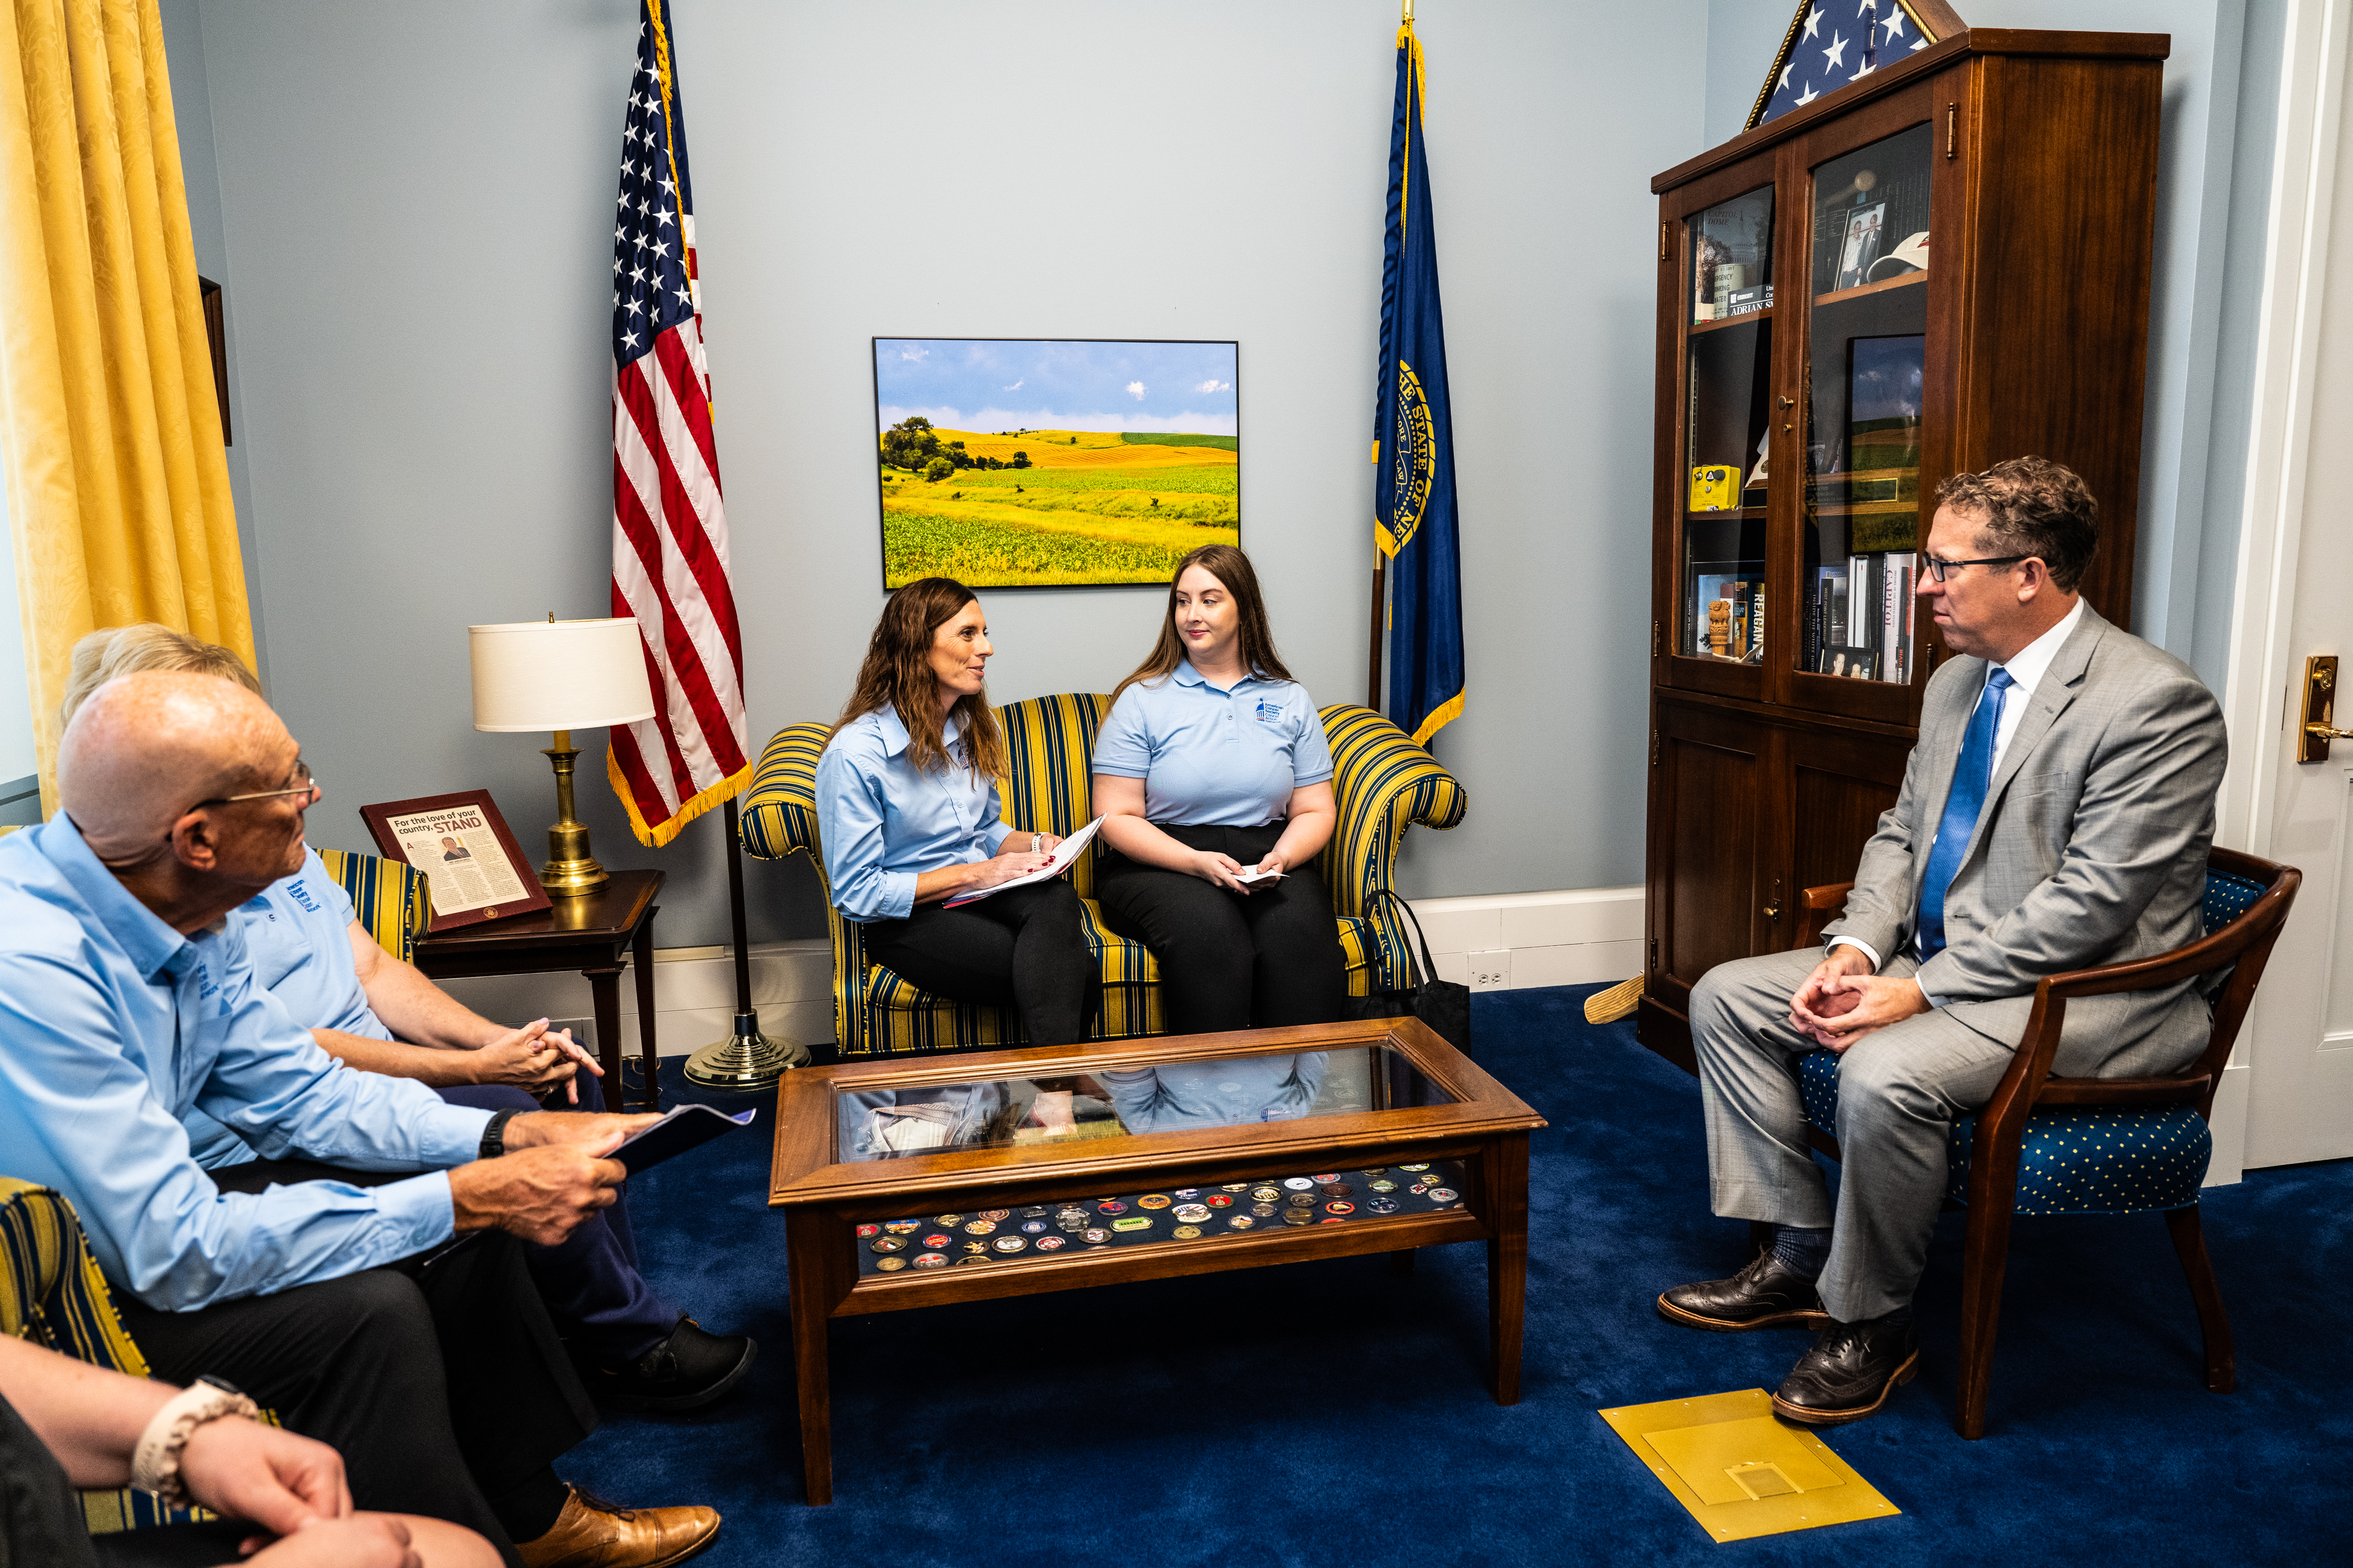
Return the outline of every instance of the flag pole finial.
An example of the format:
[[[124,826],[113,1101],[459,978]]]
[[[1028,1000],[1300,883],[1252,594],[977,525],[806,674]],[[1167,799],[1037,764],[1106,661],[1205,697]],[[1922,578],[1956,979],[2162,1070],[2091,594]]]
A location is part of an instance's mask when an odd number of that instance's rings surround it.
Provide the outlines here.
[[[1401,25],[1410,28],[1414,20],[1414,0],[1402,0]]]

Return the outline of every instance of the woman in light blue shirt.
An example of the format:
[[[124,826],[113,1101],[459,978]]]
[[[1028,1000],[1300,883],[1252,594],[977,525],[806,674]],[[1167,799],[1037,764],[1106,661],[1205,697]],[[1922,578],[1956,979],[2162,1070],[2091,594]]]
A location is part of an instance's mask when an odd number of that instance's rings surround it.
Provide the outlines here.
[[[1345,971],[1328,892],[1314,863],[1336,824],[1332,761],[1318,710],[1276,656],[1254,570],[1240,549],[1217,543],[1188,553],[1172,581],[1168,611],[1151,657],[1121,685],[1097,737],[1092,763],[1094,809],[1103,818],[1098,892],[1112,929],[1151,948],[1160,965],[1168,1028],[1179,1034],[1337,1021],[1345,1009]]]
[[[948,908],[948,901],[991,889],[1045,865],[1055,835],[1017,833],[1002,821],[996,778],[1007,771],[1006,742],[985,696],[985,664],[993,652],[977,597],[952,579],[926,577],[894,593],[874,632],[854,691],[818,763],[816,791],[823,854],[836,906],[844,918],[863,923],[869,956],[925,991],[960,1000],[1013,1005],[1019,1011],[1030,1045],[1070,1045],[1084,1039],[1101,971],[1082,935],[1081,905],[1067,879],[1053,878]]]

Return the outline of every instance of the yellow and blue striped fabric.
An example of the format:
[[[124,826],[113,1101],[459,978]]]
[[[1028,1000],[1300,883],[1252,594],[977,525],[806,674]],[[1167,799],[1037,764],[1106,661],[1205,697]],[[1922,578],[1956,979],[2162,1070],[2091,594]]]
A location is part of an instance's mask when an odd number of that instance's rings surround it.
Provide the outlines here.
[[[352,899],[358,921],[387,952],[406,962],[413,961],[416,945],[429,927],[431,913],[427,876],[404,862],[360,853],[322,849],[317,852],[327,869]]]
[[[1319,865],[1333,893],[1351,994],[1401,988],[1409,973],[1406,946],[1391,915],[1365,916],[1375,889],[1387,887],[1406,826],[1417,823],[1444,830],[1461,821],[1468,802],[1460,784],[1391,723],[1367,709],[1338,704],[1322,711],[1335,759],[1339,822]],[[1008,1009],[958,1003],[927,994],[866,958],[860,928],[832,909],[828,887],[828,920],[834,955],[838,1046],[845,1057],[1006,1047],[1023,1043],[1018,1020]],[[1109,698],[1073,692],[1029,700],[997,710],[1008,738],[1010,773],[999,782],[1006,820],[1018,831],[1067,835],[1092,818],[1090,752]],[[829,731],[825,724],[795,724],[770,741],[741,810],[744,849],[764,859],[806,853],[825,879],[814,794],[815,771]],[[1156,963],[1146,947],[1112,933],[1094,898],[1094,860],[1091,854],[1072,868],[1071,881],[1082,900],[1084,933],[1102,967],[1103,1002],[1093,1037],[1114,1038],[1164,1032]]]
[[[109,1289],[69,1202],[54,1190],[15,1178],[0,1177],[0,1331],[88,1363],[141,1378],[151,1375],[147,1363],[120,1321]],[[216,1517],[203,1509],[166,1509],[152,1493],[123,1488],[81,1491],[85,1524],[92,1535]]]

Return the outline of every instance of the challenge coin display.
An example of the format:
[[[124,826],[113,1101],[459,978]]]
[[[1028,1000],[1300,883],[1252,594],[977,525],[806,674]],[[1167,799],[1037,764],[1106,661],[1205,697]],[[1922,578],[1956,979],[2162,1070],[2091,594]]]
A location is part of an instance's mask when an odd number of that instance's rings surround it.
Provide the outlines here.
[[[1240,1244],[1297,1227],[1368,1224],[1391,1216],[1442,1212],[1461,1205],[1469,1173],[1458,1161],[1430,1164],[1385,1167],[1107,1195],[858,1226],[856,1252],[862,1275],[891,1276],[911,1268],[926,1272],[971,1263],[1017,1268],[1073,1247],[1094,1251],[1223,1237]]]

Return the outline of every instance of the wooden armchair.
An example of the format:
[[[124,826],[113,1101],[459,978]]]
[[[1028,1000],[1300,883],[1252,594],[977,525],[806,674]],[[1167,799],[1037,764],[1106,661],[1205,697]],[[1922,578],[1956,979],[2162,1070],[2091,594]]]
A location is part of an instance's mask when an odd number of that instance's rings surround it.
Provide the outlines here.
[[[2217,847],[2210,852],[2202,941],[2150,959],[2052,975],[2038,984],[2029,1022],[2010,1066],[1986,1106],[1953,1130],[1948,1194],[1968,1208],[1957,1428],[1965,1438],[1981,1438],[2012,1215],[2163,1213],[2200,1315],[2208,1388],[2228,1394],[2236,1377],[2230,1326],[2202,1236],[2197,1198],[2212,1149],[2206,1123],[2221,1078],[2302,878],[2295,868]],[[2150,1079],[2069,1079],[2051,1075],[2067,1007],[2072,999],[2169,985],[2201,975],[2221,976],[2208,1047],[2181,1074]],[[1808,1118],[1834,1155],[1838,1057],[1820,1050],[1799,1060]],[[1815,942],[1852,885],[1805,889],[1800,945]]]

